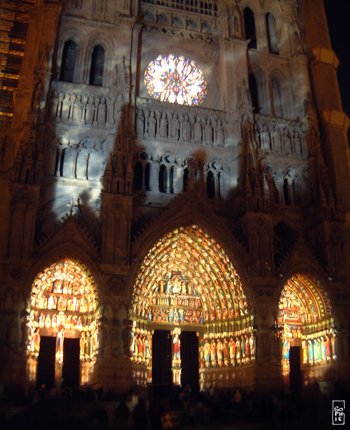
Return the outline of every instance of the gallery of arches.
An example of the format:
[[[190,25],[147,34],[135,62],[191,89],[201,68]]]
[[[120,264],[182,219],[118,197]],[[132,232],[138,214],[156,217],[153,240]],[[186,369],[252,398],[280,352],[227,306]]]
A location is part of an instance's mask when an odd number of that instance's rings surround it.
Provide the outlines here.
[[[64,384],[76,388],[88,386],[121,393],[155,386],[190,387],[194,391],[238,389],[265,392],[276,390],[301,392],[316,381],[326,393],[339,381],[349,380],[350,338],[349,307],[350,198],[347,130],[348,118],[342,107],[337,75],[339,61],[331,43],[322,0],[239,0],[49,1],[7,1],[6,18],[0,18],[3,30],[0,108],[0,256],[0,390],[58,389]]]

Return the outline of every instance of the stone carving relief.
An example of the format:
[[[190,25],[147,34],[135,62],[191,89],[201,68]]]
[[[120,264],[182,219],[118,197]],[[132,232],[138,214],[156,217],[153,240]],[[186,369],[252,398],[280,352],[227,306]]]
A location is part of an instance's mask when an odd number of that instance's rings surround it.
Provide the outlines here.
[[[201,108],[188,108],[180,106],[169,108],[160,103],[158,104],[152,101],[148,103],[141,99],[139,100],[136,119],[136,132],[138,137],[144,140],[156,139],[203,145],[208,146],[225,146],[226,140],[226,123],[223,113]]]
[[[63,123],[70,124],[75,126],[79,124],[83,126],[104,127],[113,127],[118,124],[121,117],[123,97],[117,96],[113,97],[106,94],[104,89],[94,87],[90,87],[72,84],[68,84],[60,82],[55,82],[49,96],[48,109],[48,117],[59,123]]]
[[[257,124],[256,127],[256,138],[258,147],[264,152],[288,155],[292,154],[305,159],[307,158],[307,147],[305,135],[305,131],[303,129],[302,124],[296,121],[290,121],[282,119],[273,119],[269,117],[261,115],[256,115]]]

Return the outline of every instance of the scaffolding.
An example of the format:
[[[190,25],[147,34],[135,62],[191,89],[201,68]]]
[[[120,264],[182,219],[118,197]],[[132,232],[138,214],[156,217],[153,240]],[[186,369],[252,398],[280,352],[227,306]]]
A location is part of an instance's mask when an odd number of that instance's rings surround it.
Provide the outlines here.
[[[13,114],[13,94],[18,85],[24,53],[27,35],[28,25],[30,12],[34,6],[35,1],[15,0],[6,0],[6,2],[1,2],[0,9],[0,123],[10,122]]]

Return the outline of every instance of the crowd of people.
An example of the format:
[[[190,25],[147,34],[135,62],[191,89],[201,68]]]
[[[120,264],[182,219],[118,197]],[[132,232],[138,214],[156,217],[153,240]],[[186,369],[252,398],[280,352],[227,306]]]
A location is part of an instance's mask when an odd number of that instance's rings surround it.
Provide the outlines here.
[[[193,392],[189,386],[180,388],[174,387],[150,387],[142,392],[131,391],[123,394],[86,387],[75,390],[66,387],[60,392],[50,392],[41,387],[35,392],[31,400],[13,413],[8,414],[10,399],[2,399],[0,405],[0,426],[2,430],[58,429],[71,430],[81,428],[85,430],[182,430],[255,429],[277,430],[290,429],[319,429],[328,428],[331,423],[331,400],[340,398],[345,399],[348,393],[347,386],[335,384],[332,390],[326,394],[321,392],[316,382],[304,388],[303,392],[299,394],[274,393],[266,394],[239,389],[223,390],[210,390],[206,392]]]

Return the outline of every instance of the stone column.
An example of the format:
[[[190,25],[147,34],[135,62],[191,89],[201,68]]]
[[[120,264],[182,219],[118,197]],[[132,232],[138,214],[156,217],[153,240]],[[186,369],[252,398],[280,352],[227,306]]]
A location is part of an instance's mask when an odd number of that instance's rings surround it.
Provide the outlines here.
[[[281,341],[278,336],[278,332],[276,328],[275,323],[271,310],[271,304],[263,303],[259,307],[256,320],[257,325],[256,340],[255,378],[255,385],[257,390],[269,391],[270,390],[279,389],[282,385],[281,358]]]

